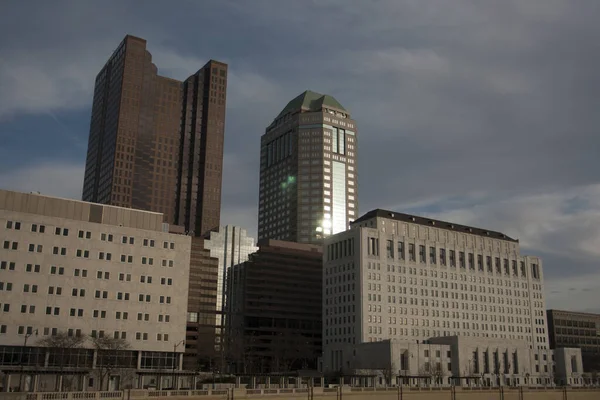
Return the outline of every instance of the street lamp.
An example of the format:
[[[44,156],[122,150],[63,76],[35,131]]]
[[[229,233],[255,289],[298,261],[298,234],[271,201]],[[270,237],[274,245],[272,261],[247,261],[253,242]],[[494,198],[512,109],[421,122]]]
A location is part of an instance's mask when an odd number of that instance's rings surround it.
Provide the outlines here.
[[[24,368],[23,358],[23,354],[27,345],[27,342],[30,336],[31,337],[34,333],[37,337],[38,333],[38,329],[26,333],[24,337],[24,342],[23,347],[21,351],[20,357],[21,371],[19,378],[19,391],[22,391],[22,384]]]
[[[172,367],[173,379],[172,386],[174,390],[177,390],[176,375],[175,370],[176,372],[176,363],[177,359],[176,350],[180,345],[185,344],[185,340],[182,340],[173,345],[173,351],[173,369]]]

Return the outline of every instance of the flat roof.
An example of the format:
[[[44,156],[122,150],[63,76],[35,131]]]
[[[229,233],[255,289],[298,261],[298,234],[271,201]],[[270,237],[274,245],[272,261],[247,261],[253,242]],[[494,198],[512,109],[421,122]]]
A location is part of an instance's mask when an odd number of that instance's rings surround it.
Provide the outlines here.
[[[547,312],[552,314],[557,313],[569,314],[574,317],[578,316],[583,317],[600,318],[600,314],[596,313],[592,313],[576,311],[562,310],[552,309],[548,309]]]
[[[368,212],[351,223],[353,225],[377,217],[391,219],[398,221],[406,222],[449,230],[464,233],[508,241],[517,243],[520,241],[500,232],[479,228],[429,218],[380,209],[375,209]]]

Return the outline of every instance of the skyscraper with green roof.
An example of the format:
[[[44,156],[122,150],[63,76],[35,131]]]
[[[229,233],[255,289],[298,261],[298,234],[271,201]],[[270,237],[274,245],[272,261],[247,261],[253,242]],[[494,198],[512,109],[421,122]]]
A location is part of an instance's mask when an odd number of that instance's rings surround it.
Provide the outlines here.
[[[259,200],[258,239],[275,239],[306,243],[320,243],[324,237],[346,230],[358,214],[357,157],[357,134],[356,125],[349,113],[334,97],[310,91],[306,91],[290,101],[267,128],[261,139],[260,181]]]

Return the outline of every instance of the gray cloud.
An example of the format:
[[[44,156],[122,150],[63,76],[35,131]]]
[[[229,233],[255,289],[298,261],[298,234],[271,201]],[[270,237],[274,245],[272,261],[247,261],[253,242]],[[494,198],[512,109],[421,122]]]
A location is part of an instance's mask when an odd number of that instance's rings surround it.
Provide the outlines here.
[[[367,2],[355,0],[216,2],[182,1],[173,16],[163,13],[164,2],[130,2],[105,1],[101,4],[83,1],[55,2],[14,2],[0,20],[0,118],[48,111],[61,112],[89,106],[94,75],[126,32],[145,37],[161,73],[181,79],[212,57],[230,62],[226,147],[223,220],[256,231],[259,136],[288,100],[307,89],[330,93],[351,111],[359,126],[360,211],[380,207],[429,214],[504,231],[519,238],[524,251],[544,256],[550,306],[582,307],[594,308],[599,300],[589,282],[596,270],[600,237],[599,172],[596,148],[600,148],[600,115],[596,110],[600,92],[599,11],[596,0],[506,0],[501,2],[490,0],[387,0]],[[570,287],[579,289],[563,297]]]

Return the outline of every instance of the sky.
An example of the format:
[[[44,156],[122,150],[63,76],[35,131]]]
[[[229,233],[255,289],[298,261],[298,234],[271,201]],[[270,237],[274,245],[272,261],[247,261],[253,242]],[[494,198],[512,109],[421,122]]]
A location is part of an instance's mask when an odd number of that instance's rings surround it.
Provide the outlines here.
[[[5,0],[0,7],[0,188],[80,199],[95,76],[127,33],[144,38],[161,75],[183,80],[212,58],[229,64],[223,192],[222,223],[239,225],[256,235],[260,136],[289,100],[308,89],[333,95],[351,114],[358,128],[359,215],[377,207],[436,218],[503,232],[519,239],[522,253],[543,257],[547,307],[600,313],[600,114],[597,110],[600,99],[600,4],[599,0],[223,0],[96,0]]]

